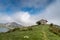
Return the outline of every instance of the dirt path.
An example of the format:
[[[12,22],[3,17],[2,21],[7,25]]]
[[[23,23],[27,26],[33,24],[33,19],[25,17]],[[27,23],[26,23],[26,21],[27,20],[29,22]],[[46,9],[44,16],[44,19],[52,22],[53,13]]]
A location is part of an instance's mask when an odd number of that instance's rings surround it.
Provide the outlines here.
[[[43,30],[42,34],[43,32],[43,40],[48,40],[48,39],[45,32]]]
[[[43,39],[44,40],[48,40],[48,38],[45,31],[44,27],[42,27]]]

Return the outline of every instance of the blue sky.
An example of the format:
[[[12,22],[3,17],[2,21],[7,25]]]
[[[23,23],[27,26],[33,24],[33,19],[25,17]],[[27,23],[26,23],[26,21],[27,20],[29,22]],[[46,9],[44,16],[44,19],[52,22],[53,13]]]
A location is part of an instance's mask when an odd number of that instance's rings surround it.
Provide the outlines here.
[[[36,14],[37,12],[41,12],[43,10],[49,5],[53,2],[55,1],[53,0],[0,0],[0,12],[2,13],[6,13],[10,15],[11,14],[15,12],[20,11],[29,12],[31,14]]]
[[[59,12],[60,8],[60,0],[0,0],[0,22],[3,23],[12,22],[16,22],[23,25],[34,25],[36,21],[40,20],[41,19],[46,19],[50,22],[47,23],[52,23],[60,25],[60,21],[59,23],[60,17],[59,19],[60,15],[59,17],[60,13],[60,10]]]

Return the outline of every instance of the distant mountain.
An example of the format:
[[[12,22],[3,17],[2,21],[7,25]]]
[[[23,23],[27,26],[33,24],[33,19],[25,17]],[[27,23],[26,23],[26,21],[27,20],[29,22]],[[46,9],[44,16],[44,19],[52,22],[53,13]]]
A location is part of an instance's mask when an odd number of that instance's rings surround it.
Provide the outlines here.
[[[17,27],[21,27],[23,26],[15,22],[10,22],[12,23],[7,23],[5,24],[7,28],[8,27],[17,28]]]

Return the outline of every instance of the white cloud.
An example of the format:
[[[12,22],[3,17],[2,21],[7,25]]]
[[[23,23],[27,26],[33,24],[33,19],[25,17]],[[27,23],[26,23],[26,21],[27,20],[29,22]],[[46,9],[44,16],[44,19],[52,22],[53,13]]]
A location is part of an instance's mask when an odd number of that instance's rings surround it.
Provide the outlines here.
[[[2,23],[13,22],[13,19],[10,19],[12,18],[5,14],[0,14],[0,22]]]
[[[16,22],[21,24],[25,26],[31,25],[35,24],[34,20],[32,19],[33,17],[27,12],[18,12],[12,15],[13,18]]]

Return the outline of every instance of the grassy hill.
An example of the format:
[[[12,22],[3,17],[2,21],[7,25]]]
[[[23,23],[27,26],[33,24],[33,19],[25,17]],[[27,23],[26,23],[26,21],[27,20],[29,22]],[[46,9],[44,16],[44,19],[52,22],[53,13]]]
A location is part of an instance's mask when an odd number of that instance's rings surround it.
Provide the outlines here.
[[[30,30],[24,31],[16,30],[16,31],[8,33],[0,33],[0,40],[60,40],[60,37],[57,35],[49,31],[49,25],[40,25],[32,27],[32,30],[28,31]],[[28,36],[30,38],[24,38],[24,36]]]

